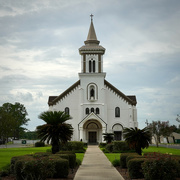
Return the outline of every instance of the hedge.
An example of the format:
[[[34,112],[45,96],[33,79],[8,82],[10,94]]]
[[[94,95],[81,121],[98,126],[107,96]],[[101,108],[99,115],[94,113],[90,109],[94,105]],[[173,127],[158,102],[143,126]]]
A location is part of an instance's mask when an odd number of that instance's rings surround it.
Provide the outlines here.
[[[35,147],[44,147],[45,145],[45,143],[40,141],[39,141],[35,143]]]
[[[141,164],[148,159],[144,158],[135,158],[130,160],[129,161],[127,165],[130,178],[133,179],[144,178],[144,176],[142,170]]]
[[[56,155],[61,154],[65,154],[69,156],[69,166],[71,169],[75,168],[76,164],[76,154],[70,151],[61,151],[57,153],[56,154]]]
[[[69,164],[68,160],[60,158],[56,160],[54,160],[55,164],[55,168],[56,172],[54,173],[53,178],[57,178],[62,177],[66,178],[68,176],[69,170]]]
[[[108,144],[106,143],[99,143],[99,147],[102,148],[106,148],[104,147]]]
[[[69,154],[67,155],[63,154],[55,155],[51,155],[48,153],[37,153],[33,155],[29,155],[14,157],[11,160],[11,171],[15,176],[17,180],[21,180],[25,179],[29,180],[30,179],[36,179],[43,180],[47,178],[47,177],[60,178],[64,178],[68,176],[69,170],[69,162],[73,164],[70,166],[74,166],[74,162],[72,163],[72,158],[74,160],[74,154]],[[67,160],[71,157],[71,161]]]
[[[113,144],[107,144],[105,147],[105,148],[108,152],[112,152],[113,150]]]
[[[135,152],[135,151],[129,148],[128,144],[124,141],[113,141],[113,152],[122,152],[120,153],[125,152]]]
[[[27,160],[23,159],[19,160],[18,159],[14,166],[15,176],[17,180],[21,180],[28,179],[26,180],[37,179],[42,180],[47,178],[48,177],[54,177],[55,174],[57,170],[55,167],[56,163],[58,163],[54,161],[66,161],[62,159],[60,159],[53,161],[49,161],[45,158],[40,160],[35,159]],[[64,174],[66,173],[65,171],[58,177],[67,177],[68,174]],[[67,161],[63,163],[65,163],[68,165],[68,161],[66,160]],[[67,167],[66,166],[68,172],[68,166]]]
[[[62,151],[69,151],[80,152],[84,153],[85,151],[84,147],[87,147],[87,145],[80,141],[70,141],[65,144],[61,144],[60,149]]]
[[[126,161],[126,166],[128,164],[129,160],[136,158],[144,158],[144,157],[137,154],[138,155],[134,154],[132,155],[127,156]]]
[[[164,180],[170,180],[168,179],[174,180],[178,177],[180,176],[179,170],[180,172],[180,167],[179,160],[173,156],[172,156],[168,154],[152,153],[154,154],[149,154],[146,159],[147,159],[142,165],[143,172],[145,177],[145,179],[153,180],[154,179],[159,180],[163,179]]]
[[[123,168],[127,168],[126,159],[128,156],[139,155],[136,153],[121,153],[120,158],[120,166]]]

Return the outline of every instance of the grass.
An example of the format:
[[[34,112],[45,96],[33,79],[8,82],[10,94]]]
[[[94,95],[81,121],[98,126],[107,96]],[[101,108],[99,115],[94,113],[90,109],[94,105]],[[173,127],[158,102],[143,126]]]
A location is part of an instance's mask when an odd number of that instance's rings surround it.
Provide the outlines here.
[[[76,153],[76,159],[79,159],[82,163],[82,161],[84,157],[84,153]]]
[[[163,147],[157,147],[159,148],[151,146],[147,149],[145,149],[144,148],[143,153],[151,152],[155,152],[164,153],[165,154],[166,153],[176,155],[180,155],[180,150],[179,149],[175,149]]]
[[[33,154],[37,152],[46,152],[47,149],[51,149],[51,147],[26,147],[22,148],[8,148],[0,149],[0,169],[1,171],[3,167],[9,164],[10,164],[11,158],[15,156],[19,156],[29,154]],[[84,156],[84,153],[76,153],[76,158],[82,161]]]
[[[120,160],[120,154],[122,153],[105,153],[106,157],[108,158],[111,163],[112,163],[112,161],[116,159]]]
[[[19,156],[23,155],[30,154],[38,152],[46,152],[47,149],[50,149],[50,147],[26,147],[22,148],[8,148],[0,149],[0,169],[1,171],[2,167],[7,166],[5,165],[10,164],[10,162],[11,158],[15,156]]]
[[[144,149],[143,152],[144,153],[150,152],[154,152],[165,153],[163,154],[167,153],[175,155],[180,155],[180,151],[179,149],[175,149],[163,147],[154,147],[150,146],[148,149]],[[120,154],[122,153],[105,153],[106,156],[112,164],[113,160],[118,159],[119,161],[120,157]]]

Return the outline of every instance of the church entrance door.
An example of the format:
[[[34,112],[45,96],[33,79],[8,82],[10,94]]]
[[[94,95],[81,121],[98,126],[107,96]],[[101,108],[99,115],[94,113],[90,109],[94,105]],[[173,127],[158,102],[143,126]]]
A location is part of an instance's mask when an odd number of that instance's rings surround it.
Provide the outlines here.
[[[97,143],[97,132],[89,132],[89,143]]]

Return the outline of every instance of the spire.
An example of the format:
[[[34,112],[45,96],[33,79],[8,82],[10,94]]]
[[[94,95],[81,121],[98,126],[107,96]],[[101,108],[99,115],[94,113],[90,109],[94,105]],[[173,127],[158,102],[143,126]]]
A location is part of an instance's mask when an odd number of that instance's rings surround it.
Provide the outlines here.
[[[86,44],[84,45],[83,46],[79,48],[79,52],[81,55],[86,54],[96,53],[99,54],[104,54],[105,52],[105,48],[100,45],[99,46],[100,41],[98,41],[96,35],[93,23],[93,16],[91,13],[90,18],[91,16],[91,21],[89,30],[87,38],[87,40],[83,42]]]
[[[97,39],[94,27],[93,22],[93,16],[91,13],[90,18],[91,16],[91,22],[88,35],[87,37],[87,41],[86,39],[85,44],[99,44],[99,41]]]

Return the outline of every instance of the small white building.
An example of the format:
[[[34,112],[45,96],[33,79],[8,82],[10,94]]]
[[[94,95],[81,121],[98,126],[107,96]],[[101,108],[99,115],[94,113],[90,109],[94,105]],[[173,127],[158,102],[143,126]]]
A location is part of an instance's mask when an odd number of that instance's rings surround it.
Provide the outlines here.
[[[98,143],[103,142],[103,133],[107,132],[108,133],[113,132],[115,135],[115,140],[122,140],[122,131],[124,127],[133,128],[138,126],[137,117],[136,100],[136,96],[132,96],[126,95],[116,88],[105,79],[106,74],[103,70],[103,56],[105,52],[105,48],[99,45],[100,41],[98,41],[96,35],[92,19],[91,17],[91,22],[88,35],[84,45],[78,50],[81,56],[81,71],[79,74],[79,80],[61,94],[58,96],[50,96],[48,102],[50,112],[51,111],[64,111],[71,115],[72,119],[68,123],[72,124],[74,131],[72,139],[73,141],[77,141],[81,140],[88,143]]]

